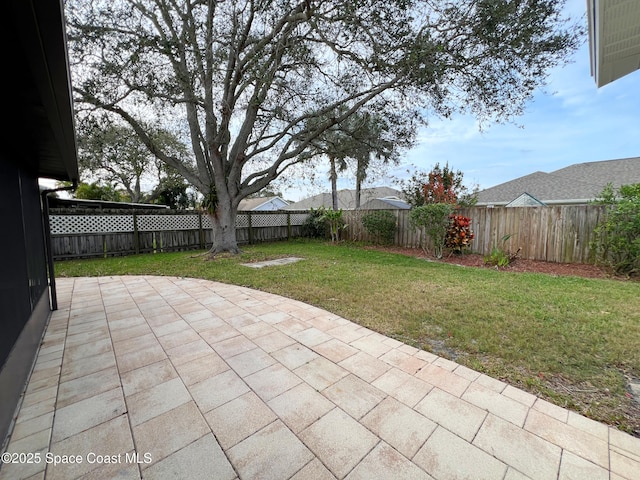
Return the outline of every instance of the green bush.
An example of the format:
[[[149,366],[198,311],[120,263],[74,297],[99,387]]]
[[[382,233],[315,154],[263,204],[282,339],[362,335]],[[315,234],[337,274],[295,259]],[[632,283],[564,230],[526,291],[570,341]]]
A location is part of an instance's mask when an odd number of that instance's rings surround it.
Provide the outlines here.
[[[301,227],[303,237],[314,238],[328,238],[328,228],[324,216],[324,209],[311,209],[308,216]]]
[[[435,258],[442,258],[444,249],[446,236],[450,221],[449,216],[453,210],[453,205],[442,203],[435,203],[413,208],[409,215],[411,224],[422,231],[432,240]]]
[[[609,186],[603,191],[601,203],[607,205],[606,218],[594,229],[594,239],[591,245],[596,257],[596,261],[612,268],[615,274],[619,275],[634,276],[640,275],[640,184],[621,186],[617,196],[611,195],[611,187]]]
[[[322,218],[328,225],[331,238],[332,242],[338,242],[340,239],[340,232],[348,226],[344,222],[342,209],[336,210],[330,209],[326,209],[323,207],[319,208],[322,212]]]
[[[302,236],[312,238],[325,238],[330,237],[333,243],[339,241],[340,232],[346,228],[342,215],[343,213],[341,209],[339,210],[328,209],[322,206],[317,209],[311,209],[307,218],[302,226]]]
[[[501,239],[502,247],[494,246],[490,255],[484,257],[484,261],[485,265],[490,265],[498,267],[506,267],[513,261],[517,258],[520,250],[519,248],[514,254],[504,249],[507,241],[511,238],[512,234],[506,234]]]
[[[388,244],[393,241],[397,227],[395,215],[387,210],[377,210],[363,216],[361,220],[363,225],[369,234],[374,237],[378,243]]]

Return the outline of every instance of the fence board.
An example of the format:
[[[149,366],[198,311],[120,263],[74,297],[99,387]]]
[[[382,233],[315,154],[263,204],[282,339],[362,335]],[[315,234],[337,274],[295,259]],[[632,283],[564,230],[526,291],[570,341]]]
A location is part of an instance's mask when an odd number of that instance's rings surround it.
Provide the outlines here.
[[[459,213],[470,218],[475,236],[471,246],[471,251],[487,256],[495,246],[514,252],[519,249],[522,258],[563,263],[589,263],[591,259],[590,244],[594,229],[602,219],[605,211],[604,207],[596,205],[579,205],[573,206],[494,208],[475,207],[460,209]],[[398,230],[396,234],[396,245],[414,248],[420,248],[420,234],[409,224],[409,210],[396,210]],[[370,240],[360,220],[365,215],[371,211],[344,211],[345,222],[349,225],[346,236],[350,240]],[[501,241],[507,234],[511,236],[503,245]]]

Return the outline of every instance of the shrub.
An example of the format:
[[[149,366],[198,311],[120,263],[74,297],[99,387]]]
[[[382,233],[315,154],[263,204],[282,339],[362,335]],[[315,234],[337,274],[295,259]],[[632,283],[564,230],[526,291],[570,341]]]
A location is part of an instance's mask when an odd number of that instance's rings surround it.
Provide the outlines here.
[[[308,216],[301,227],[303,237],[314,238],[327,238],[328,234],[328,229],[327,224],[323,216],[324,214],[324,209],[311,209]]]
[[[490,255],[484,257],[484,261],[485,265],[492,265],[498,267],[506,267],[517,258],[519,254],[520,248],[514,253],[512,253],[505,249],[505,243],[511,238],[512,234],[506,234],[501,239],[502,247],[494,246],[492,250]]]
[[[445,246],[450,249],[455,253],[462,253],[462,251],[469,248],[474,237],[473,233],[470,226],[471,222],[470,218],[461,215],[451,214],[449,217],[450,223],[446,233]]]
[[[361,222],[369,234],[375,237],[377,242],[380,243],[388,244],[392,242],[397,228],[395,215],[387,210],[377,210],[363,216]]]
[[[340,232],[348,226],[344,222],[342,209],[336,210],[330,209],[326,209],[322,206],[320,209],[322,213],[321,219],[328,225],[331,238],[332,242],[338,242],[340,239]]]
[[[425,233],[433,242],[434,255],[438,258],[442,258],[443,250],[449,222],[449,216],[452,212],[453,206],[449,204],[439,203],[420,206],[412,209],[409,215],[411,224]]]
[[[602,194],[603,201],[599,202],[607,205],[605,219],[594,229],[594,239],[591,245],[596,257],[596,261],[612,268],[615,274],[633,276],[640,275],[640,184],[621,186],[616,197],[611,194],[611,187],[606,188]]]

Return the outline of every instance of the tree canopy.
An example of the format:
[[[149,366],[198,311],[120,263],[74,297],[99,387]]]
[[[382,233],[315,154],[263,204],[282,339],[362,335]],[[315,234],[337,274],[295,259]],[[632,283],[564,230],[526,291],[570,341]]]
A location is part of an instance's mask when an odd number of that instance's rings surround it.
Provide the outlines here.
[[[176,173],[174,169],[160,162],[141,140],[127,123],[115,122],[103,115],[84,117],[78,126],[78,146],[80,174],[83,179],[113,186],[122,189],[127,201],[135,203],[147,203],[156,201],[162,196],[166,197],[167,192],[182,192],[186,196],[187,185],[182,177]],[[188,164],[189,160],[184,144],[169,132],[149,127],[145,130],[164,151],[171,152],[177,158],[182,158],[183,163]]]
[[[117,202],[123,201],[117,190],[111,185],[101,185],[97,183],[80,183],[74,193],[74,198],[89,200],[97,200]]]
[[[306,157],[304,153],[327,130],[365,108],[415,121],[434,115],[446,117],[455,111],[467,111],[484,121],[508,121],[520,114],[534,91],[544,84],[549,69],[564,62],[582,39],[581,28],[561,17],[562,0],[243,0],[212,1],[193,0],[67,0],[66,5],[74,91],[80,116],[105,111],[127,122],[152,154],[173,168],[211,201],[216,245],[211,252],[236,251],[235,216],[240,199],[259,191]],[[175,130],[192,152],[190,163],[163,149],[146,128],[153,122]],[[311,118],[326,118],[311,127]]]

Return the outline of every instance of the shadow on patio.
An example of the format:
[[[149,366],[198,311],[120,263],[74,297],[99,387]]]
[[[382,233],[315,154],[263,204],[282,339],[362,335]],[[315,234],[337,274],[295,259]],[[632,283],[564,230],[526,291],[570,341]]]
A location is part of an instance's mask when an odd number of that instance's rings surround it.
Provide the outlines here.
[[[393,340],[315,307],[259,291],[202,280],[152,276],[58,279],[59,311],[53,312],[6,451],[18,462],[3,464],[0,479],[144,478],[287,479],[419,479],[488,478],[493,479],[640,478],[640,440],[593,421],[455,363]]]

